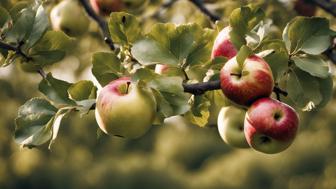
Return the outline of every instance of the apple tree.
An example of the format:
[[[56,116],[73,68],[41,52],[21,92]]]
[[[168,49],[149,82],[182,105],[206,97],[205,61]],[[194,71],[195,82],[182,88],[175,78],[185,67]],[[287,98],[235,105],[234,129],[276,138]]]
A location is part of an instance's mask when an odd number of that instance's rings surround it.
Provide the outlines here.
[[[59,2],[36,0],[35,3],[19,2],[10,5],[4,3],[0,8],[0,67],[18,65],[27,72],[40,74],[41,78],[37,89],[44,97],[33,97],[20,107],[15,122],[14,140],[23,147],[35,147],[46,143],[50,146],[57,137],[63,117],[74,111],[86,117],[88,112],[95,111],[99,134],[106,134],[128,138],[142,137],[154,125],[160,126],[166,118],[181,115],[192,124],[202,127],[218,126],[219,132],[225,142],[236,147],[250,147],[263,153],[276,153],[287,149],[295,138],[299,125],[299,111],[317,111],[325,106],[332,96],[333,79],[328,63],[332,56],[330,52],[336,32],[330,29],[328,18],[297,16],[282,27],[280,37],[273,27],[274,21],[267,17],[263,9],[254,4],[247,4],[230,12],[226,22],[207,8],[202,0],[190,0],[190,4],[198,8],[200,14],[206,15],[207,27],[203,26],[198,23],[176,24],[165,22],[153,22],[149,31],[144,29],[148,15],[138,16],[143,7],[141,1],[65,0]],[[108,51],[97,50],[91,57],[93,80],[82,80],[72,83],[53,76],[52,72],[45,72],[49,67],[63,60],[87,31],[91,22],[96,23],[100,29],[100,41],[109,47]],[[161,6],[168,9],[175,1],[168,1]],[[158,1],[145,1],[146,5],[161,3]],[[158,12],[152,11],[152,16],[157,16]]]

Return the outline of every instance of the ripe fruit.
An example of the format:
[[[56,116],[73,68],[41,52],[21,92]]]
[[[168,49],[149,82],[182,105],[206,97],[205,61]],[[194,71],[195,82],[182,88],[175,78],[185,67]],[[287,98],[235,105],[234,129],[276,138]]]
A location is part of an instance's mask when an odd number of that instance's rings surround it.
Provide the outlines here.
[[[78,3],[77,1],[71,0],[64,0],[58,4],[52,9],[50,14],[51,24],[54,30],[60,30],[64,32],[68,35],[73,37],[82,35],[83,34],[88,30],[89,22],[89,20],[86,14],[82,8]]]
[[[280,152],[288,148],[293,141],[296,135],[298,128],[299,123],[299,119],[298,115],[295,110],[286,104],[276,100],[269,98],[261,98],[252,104],[248,110],[246,114],[244,125],[244,131],[247,141],[251,147],[258,151],[271,154]]]
[[[272,72],[269,65],[261,58],[257,56],[253,55],[246,59],[243,65],[239,65],[239,64],[235,58],[230,59],[223,67],[220,73],[221,88],[226,97],[232,101],[240,105],[248,106],[254,101],[262,97],[268,97],[272,92],[274,84]]]
[[[137,138],[145,134],[151,126],[155,117],[156,109],[156,103],[152,93],[148,88],[141,83],[136,84],[131,82],[130,78],[125,77],[113,81],[104,87],[99,93],[97,100],[95,113],[97,122],[100,128],[107,134],[132,138]]]
[[[111,12],[115,12],[120,11],[123,9],[124,5],[122,0],[90,0],[91,5],[93,9],[96,13],[104,16],[108,16]]]
[[[300,15],[305,16],[314,16],[316,12],[317,8],[316,6],[307,0],[296,0],[294,4],[294,8],[296,12]]]
[[[212,51],[211,57],[212,59],[219,56],[223,56],[229,59],[237,55],[237,51],[235,47],[232,42],[231,43],[229,32],[230,34],[231,28],[228,26],[221,30],[215,40],[214,45]]]
[[[249,146],[246,140],[244,132],[244,119],[246,112],[245,110],[232,106],[228,106],[230,107],[223,107],[220,112],[218,116],[218,130],[221,137],[224,141],[226,143],[234,147],[241,148],[248,148]]]

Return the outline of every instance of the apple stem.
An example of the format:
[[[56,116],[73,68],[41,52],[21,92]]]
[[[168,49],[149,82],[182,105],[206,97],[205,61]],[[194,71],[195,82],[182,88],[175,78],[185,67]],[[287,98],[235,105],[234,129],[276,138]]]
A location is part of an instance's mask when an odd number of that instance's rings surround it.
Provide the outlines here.
[[[127,95],[128,93],[129,87],[131,83],[129,80],[127,83],[126,92]]]

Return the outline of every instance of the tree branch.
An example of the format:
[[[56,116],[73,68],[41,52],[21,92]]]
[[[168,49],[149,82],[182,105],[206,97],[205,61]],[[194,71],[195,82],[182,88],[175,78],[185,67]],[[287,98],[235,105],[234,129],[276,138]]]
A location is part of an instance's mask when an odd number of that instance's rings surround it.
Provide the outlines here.
[[[105,19],[96,14],[95,12],[87,1],[88,0],[79,0],[79,1],[82,5],[87,13],[92,19],[96,21],[96,22],[99,26],[102,32],[105,43],[109,46],[111,50],[115,50],[115,47],[109,31],[108,24]]]
[[[318,6],[335,17],[336,17],[336,3],[334,1],[328,0],[311,0],[311,2]]]
[[[203,1],[201,0],[190,0],[190,2],[194,4],[197,8],[198,7],[201,12],[209,17],[211,20],[212,21],[214,22],[221,19],[220,16],[217,15],[208,10],[204,5]]]
[[[8,44],[1,41],[0,42],[0,48],[8,51],[13,51],[24,58],[27,62],[31,60],[32,60],[32,58],[28,56],[23,52],[22,53],[21,47],[23,44],[24,43],[20,43],[17,48],[13,46]],[[38,71],[36,72],[40,74],[42,78],[46,78],[46,74],[42,68],[41,68],[37,70]]]

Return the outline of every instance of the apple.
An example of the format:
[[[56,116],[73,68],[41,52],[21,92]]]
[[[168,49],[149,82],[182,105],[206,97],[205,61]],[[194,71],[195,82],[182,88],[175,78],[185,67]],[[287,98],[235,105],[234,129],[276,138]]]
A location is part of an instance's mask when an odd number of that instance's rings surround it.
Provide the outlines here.
[[[244,109],[241,109],[234,106],[229,106],[227,107],[223,107],[220,111],[219,115],[218,116],[218,130],[221,137],[224,141],[224,142],[233,147],[242,148],[249,148],[249,145],[246,140],[244,130],[244,120],[246,112]]]
[[[212,59],[219,56],[223,56],[229,59],[237,55],[237,51],[230,39],[230,35],[229,34],[231,30],[231,26],[227,26],[220,31],[215,40],[212,51],[211,56]]]
[[[220,72],[220,78],[221,88],[226,97],[233,102],[239,105],[248,106],[256,100],[262,97],[267,97],[271,95],[274,85],[274,81],[271,69],[267,62],[261,58],[255,55],[253,55],[245,59],[243,65],[239,65],[235,57],[229,60],[223,67]]]
[[[100,129],[107,134],[130,138],[137,138],[145,134],[151,126],[156,114],[156,102],[150,89],[146,87],[143,83],[132,83],[129,77],[124,77],[111,82],[100,90],[96,103],[95,117]]]
[[[314,16],[317,10],[317,7],[313,4],[307,0],[296,0],[294,3],[294,9],[299,15],[306,16]]]
[[[84,11],[77,1],[73,0],[64,0],[52,8],[50,15],[51,24],[53,29],[56,30],[60,30],[72,37],[74,37],[79,36],[83,34],[88,30],[89,24],[89,19]]]
[[[261,98],[252,104],[248,110],[245,117],[244,126],[244,131],[248,144],[254,149],[261,152],[271,154],[280,152],[288,148],[291,144],[295,138],[299,125],[299,118],[297,113],[293,108],[286,104],[271,98]]]
[[[123,9],[124,5],[122,0],[90,0],[91,5],[93,9],[96,13],[104,16],[108,16],[111,12],[115,12],[120,11]]]
[[[186,78],[186,76],[181,69],[181,68],[176,67],[168,65],[158,64],[156,64],[155,67],[155,73],[162,75],[169,76],[178,76],[182,78],[184,81]]]

